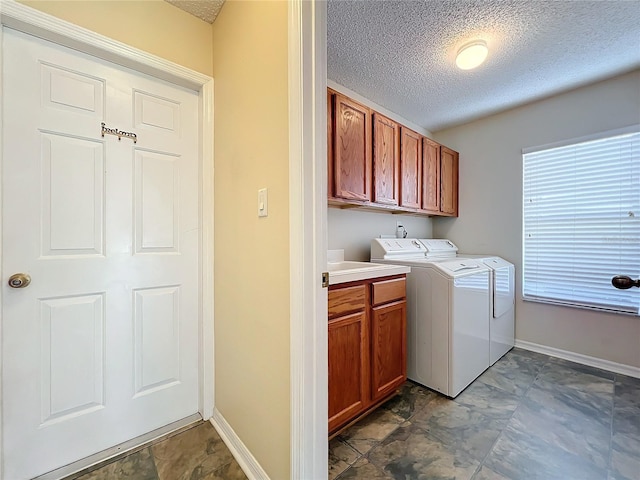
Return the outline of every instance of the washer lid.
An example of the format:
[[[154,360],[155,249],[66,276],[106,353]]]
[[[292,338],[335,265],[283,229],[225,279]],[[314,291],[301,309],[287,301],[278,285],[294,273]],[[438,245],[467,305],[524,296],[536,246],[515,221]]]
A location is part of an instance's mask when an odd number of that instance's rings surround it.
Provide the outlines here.
[[[455,258],[458,249],[450,240],[444,239],[420,239],[419,241],[423,244],[426,250],[426,258]]]

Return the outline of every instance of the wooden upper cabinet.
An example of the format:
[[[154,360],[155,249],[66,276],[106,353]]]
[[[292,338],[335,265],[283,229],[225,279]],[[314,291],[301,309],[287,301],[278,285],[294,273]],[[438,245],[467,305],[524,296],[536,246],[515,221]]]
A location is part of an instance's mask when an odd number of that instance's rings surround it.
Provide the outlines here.
[[[333,128],[333,189],[334,197],[353,200],[371,201],[372,174],[371,147],[371,114],[370,109],[342,95],[335,93],[335,101]]]
[[[453,216],[458,216],[458,173],[459,153],[441,145],[441,212]]]
[[[349,98],[334,90],[328,88],[327,103],[328,179],[327,187],[329,204],[335,206],[357,206],[386,211],[428,215],[458,216],[458,153]]]
[[[334,186],[334,177],[333,173],[334,161],[333,149],[334,115],[333,116],[334,108],[335,92],[328,90],[327,97],[327,158],[328,174],[327,178],[328,180],[327,191],[328,197],[335,197]]]
[[[435,213],[440,212],[440,168],[441,164],[440,151],[440,145],[437,143],[425,137],[423,143],[423,164],[422,187],[422,209]]]
[[[400,205],[404,207],[414,208],[418,209],[421,208],[421,194],[422,148],[422,135],[402,126],[401,131],[401,156],[400,167],[401,181],[400,192],[401,200]]]
[[[399,155],[400,151],[399,138],[400,127],[397,123],[382,115],[374,112],[373,117],[373,201],[377,203],[392,205],[399,205]]]

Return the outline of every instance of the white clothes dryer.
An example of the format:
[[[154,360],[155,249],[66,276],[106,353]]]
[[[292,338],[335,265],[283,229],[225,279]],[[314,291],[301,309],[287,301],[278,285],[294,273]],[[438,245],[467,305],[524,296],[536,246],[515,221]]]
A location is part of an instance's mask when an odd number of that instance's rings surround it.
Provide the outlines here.
[[[407,374],[408,378],[453,398],[489,367],[489,285],[490,270],[483,262],[473,259],[460,259],[442,254],[438,259],[426,258],[427,248],[417,239],[390,239],[373,239],[371,245],[371,261],[412,266],[411,272],[407,276]]]
[[[419,241],[424,245],[427,251],[426,256],[432,258],[440,258],[444,256],[480,260],[490,269],[490,298],[489,308],[490,340],[490,365],[494,364],[505,354],[514,347],[515,341],[515,265],[498,256],[458,253],[458,249],[449,239],[420,239]]]
[[[473,258],[482,261],[490,270],[490,365],[492,365],[515,346],[515,266],[503,258],[496,256],[458,254],[458,258]]]

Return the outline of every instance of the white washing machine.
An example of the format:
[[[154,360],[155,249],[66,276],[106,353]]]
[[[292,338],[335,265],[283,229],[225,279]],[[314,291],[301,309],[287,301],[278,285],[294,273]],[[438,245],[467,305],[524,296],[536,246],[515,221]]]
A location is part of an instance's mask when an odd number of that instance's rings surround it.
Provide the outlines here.
[[[417,239],[373,239],[371,245],[371,261],[378,263],[389,263],[412,266],[411,272],[407,276],[407,378],[454,398],[489,366],[489,306],[490,270],[482,261],[474,259],[459,259],[443,252],[438,258],[427,258],[427,248]],[[449,242],[450,246],[442,243],[442,249],[451,251],[455,246]]]
[[[489,312],[490,334],[490,365],[492,365],[514,347],[515,339],[515,265],[498,256],[457,253],[457,248],[451,241],[443,239],[419,239],[427,250],[426,256],[430,258],[438,258],[449,255],[455,250],[457,258],[469,258],[481,261],[490,269],[490,299]]]

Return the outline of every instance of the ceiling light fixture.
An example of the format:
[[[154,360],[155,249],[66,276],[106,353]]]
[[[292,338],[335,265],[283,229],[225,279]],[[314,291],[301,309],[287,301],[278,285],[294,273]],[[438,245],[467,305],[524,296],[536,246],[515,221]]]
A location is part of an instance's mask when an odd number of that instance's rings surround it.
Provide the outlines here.
[[[476,68],[484,62],[488,54],[488,50],[486,42],[482,40],[475,40],[464,45],[460,48],[456,57],[456,65],[463,70],[468,70]]]

